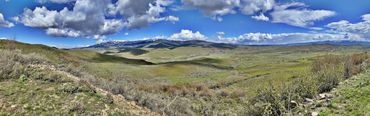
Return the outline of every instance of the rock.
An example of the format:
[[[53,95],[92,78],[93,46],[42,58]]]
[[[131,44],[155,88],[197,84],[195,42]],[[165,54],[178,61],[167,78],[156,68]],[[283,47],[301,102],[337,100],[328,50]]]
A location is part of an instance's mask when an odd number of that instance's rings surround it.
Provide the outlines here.
[[[318,97],[320,100],[325,99],[325,94],[319,94]]]
[[[292,100],[291,103],[290,101],[291,107],[295,108],[294,107],[298,106],[298,102]]]
[[[319,113],[317,112],[313,112],[312,111],[311,116],[318,116]]]
[[[326,93],[322,93],[324,94],[319,94],[318,97],[318,99],[322,100],[323,99],[329,99],[333,97],[333,95]]]
[[[314,100],[309,98],[305,98],[305,101],[308,102],[313,102]]]
[[[130,103],[129,101],[130,105],[131,105],[135,106],[136,104],[136,102],[135,101],[131,101]]]

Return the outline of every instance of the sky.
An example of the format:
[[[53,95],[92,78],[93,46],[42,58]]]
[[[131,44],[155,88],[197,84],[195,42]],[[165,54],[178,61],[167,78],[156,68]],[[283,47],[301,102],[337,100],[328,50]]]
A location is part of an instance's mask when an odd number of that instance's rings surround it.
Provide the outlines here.
[[[82,47],[108,41],[128,41],[148,39],[195,40],[203,40],[216,42],[251,45],[300,43],[319,41],[337,41],[341,40],[370,41],[370,1],[362,0],[354,2],[353,0],[250,0],[0,0],[0,39],[15,38],[19,41],[28,43],[41,44],[63,48]]]

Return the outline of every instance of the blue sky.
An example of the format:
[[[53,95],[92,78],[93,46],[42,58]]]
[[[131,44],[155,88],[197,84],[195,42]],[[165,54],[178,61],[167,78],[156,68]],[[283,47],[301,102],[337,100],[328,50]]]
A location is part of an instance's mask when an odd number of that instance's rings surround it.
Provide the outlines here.
[[[338,0],[334,1],[312,0],[201,0],[102,0],[98,2],[93,0],[0,0],[0,12],[2,16],[0,19],[0,38],[10,38],[14,36],[20,41],[29,43],[42,44],[59,47],[77,47],[95,44],[98,42],[114,40],[135,40],[160,38],[161,39],[186,40],[197,39],[219,42],[242,44],[275,44],[296,43],[316,41],[335,40],[355,40],[366,41],[370,40],[370,14],[370,2],[364,0],[353,2],[353,0]]]

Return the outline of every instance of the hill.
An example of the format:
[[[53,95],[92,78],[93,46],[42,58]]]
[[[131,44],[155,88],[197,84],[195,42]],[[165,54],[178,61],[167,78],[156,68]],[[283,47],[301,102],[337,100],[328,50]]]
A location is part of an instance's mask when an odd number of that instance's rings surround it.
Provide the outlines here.
[[[149,110],[140,107],[127,101],[123,96],[115,95],[99,88],[89,82],[84,80],[80,77],[77,77],[72,74],[73,70],[69,69],[70,72],[65,71],[65,67],[51,63],[46,59],[36,53],[30,54],[23,53],[18,50],[8,50],[0,49],[1,54],[0,59],[0,115],[70,115],[157,115]]]

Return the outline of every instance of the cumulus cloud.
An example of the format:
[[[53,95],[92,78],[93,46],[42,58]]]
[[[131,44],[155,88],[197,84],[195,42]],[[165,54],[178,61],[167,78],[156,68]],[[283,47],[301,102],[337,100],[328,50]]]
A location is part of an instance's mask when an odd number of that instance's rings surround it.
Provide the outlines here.
[[[54,36],[67,37],[77,37],[81,36],[81,32],[69,29],[64,29],[52,28],[48,28],[46,31],[47,34],[50,35]]]
[[[305,7],[306,5],[302,3],[296,2],[295,3],[291,3],[278,6],[276,6],[273,12],[269,14],[272,16],[272,22],[277,23],[283,23],[294,26],[303,27],[308,27],[313,26],[315,21],[323,20],[325,18],[333,16],[336,14],[335,12],[327,10],[319,10],[301,9],[291,9],[289,8],[296,7]]]
[[[57,23],[56,21],[59,14],[57,11],[50,11],[45,7],[36,7],[33,11],[29,9],[25,9],[23,14],[22,17],[16,17],[15,20],[18,21],[22,22],[25,26],[33,27],[37,27],[44,28],[51,27],[57,25]]]
[[[0,27],[2,27],[9,28],[14,26],[14,24],[8,21],[6,21],[2,13],[0,13]]]
[[[174,40],[185,40],[183,41],[190,40],[207,40],[207,37],[202,34],[198,31],[194,32],[191,30],[181,30],[181,32],[180,33],[176,33],[174,34],[170,37],[169,38],[169,39]]]
[[[313,25],[315,21],[319,21],[324,19],[335,15],[335,12],[328,10],[317,10],[309,9],[307,5],[301,2],[276,3],[275,0],[182,0],[183,6],[186,8],[191,8],[198,9],[203,12],[207,16],[209,16],[217,20],[222,21],[222,16],[227,14],[231,14],[239,12],[243,14],[252,16],[251,18],[256,19],[254,20],[268,21],[270,20],[275,23],[283,23],[294,26],[303,27],[309,27]]]
[[[120,0],[115,4],[116,6],[115,11],[121,14],[122,16],[127,17],[128,23],[128,28],[131,29],[135,29],[147,26],[151,23],[153,23],[161,21],[168,21],[175,22],[179,21],[179,18],[174,16],[161,17],[160,14],[165,12],[166,11],[166,7],[173,3],[173,1],[171,0]]]
[[[228,14],[232,14],[237,12],[233,9],[236,7],[240,5],[240,0],[182,0],[183,6],[186,8],[197,9],[201,10],[202,13],[216,20],[220,21],[222,20],[221,16]]]
[[[362,37],[362,38],[366,38],[369,39],[370,37],[370,14],[366,14],[362,16],[362,22],[354,23],[350,23],[349,21],[343,20],[336,22],[329,23],[329,24],[325,26],[327,27],[332,30],[329,31],[336,33],[356,34]]]
[[[90,38],[99,37],[103,35],[112,34],[118,32],[124,25],[123,21],[111,19],[106,19],[106,13],[105,11],[110,3],[110,0],[101,0],[97,1],[93,0],[77,0],[72,10],[65,8],[60,11],[53,10],[49,10],[45,7],[37,7],[33,10],[29,9],[25,9],[22,15],[15,18],[18,22],[22,23],[26,26],[46,29],[47,33],[52,36],[57,36],[82,37],[86,37]]]
[[[45,29],[46,33],[51,36],[74,37],[100,38],[104,38],[105,35],[113,34],[118,32],[124,28],[133,29],[141,28],[147,26],[151,23],[155,23],[161,21],[169,21],[174,22],[179,21],[179,18],[174,16],[166,16],[162,17],[161,14],[165,12],[168,5],[173,2],[170,0],[119,0],[114,3],[110,0],[62,0],[57,2],[54,0],[46,0],[55,3],[59,3],[74,2],[74,5],[72,9],[65,8],[59,11],[55,10],[50,10],[44,6],[38,7],[32,10],[30,9],[25,9],[22,15],[13,18],[16,21],[22,23],[26,26]]]

